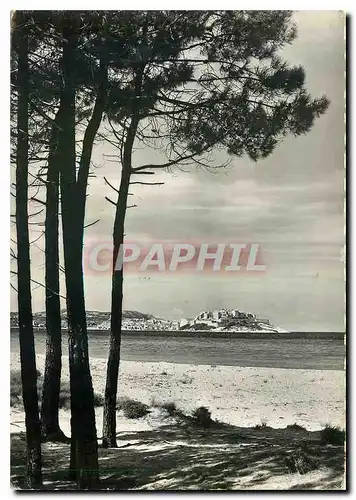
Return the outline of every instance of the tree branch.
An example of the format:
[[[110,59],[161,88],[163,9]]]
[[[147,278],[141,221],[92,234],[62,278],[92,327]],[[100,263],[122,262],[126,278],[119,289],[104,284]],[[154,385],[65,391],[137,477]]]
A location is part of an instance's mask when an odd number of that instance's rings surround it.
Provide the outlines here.
[[[43,212],[44,209],[43,209],[39,210],[39,211],[32,214],[29,214],[28,218],[35,217],[37,215],[38,215]]]
[[[30,200],[33,201],[34,201],[43,205],[46,206],[46,202],[43,201],[35,197],[31,197]]]
[[[136,182],[132,182],[128,183],[131,185],[135,184],[142,185],[162,185],[165,183],[163,182],[146,182],[134,181]]]
[[[198,154],[196,153],[191,153],[191,154],[183,156],[160,165],[154,164],[149,164],[138,167],[132,169],[133,173],[137,173],[147,169],[164,169],[182,162],[183,161],[191,159]]]
[[[100,219],[98,219],[93,222],[89,224],[85,225],[84,224],[84,229],[85,229],[96,224],[96,223],[100,221]]]
[[[109,202],[116,207],[118,205],[116,203],[106,196],[105,195],[105,199]]]
[[[28,244],[30,244],[30,245],[35,243],[45,234],[44,231],[41,231],[40,235]]]
[[[56,292],[55,292],[47,287],[42,283],[32,278],[31,277],[30,281],[44,288],[49,291],[49,292],[62,298],[65,300],[66,300],[66,297]],[[17,271],[12,271],[11,269],[10,273],[16,275],[18,274]]]
[[[119,194],[119,190],[112,185],[107,179],[104,175],[104,180],[107,185],[109,185],[109,187],[110,187],[118,194]]]

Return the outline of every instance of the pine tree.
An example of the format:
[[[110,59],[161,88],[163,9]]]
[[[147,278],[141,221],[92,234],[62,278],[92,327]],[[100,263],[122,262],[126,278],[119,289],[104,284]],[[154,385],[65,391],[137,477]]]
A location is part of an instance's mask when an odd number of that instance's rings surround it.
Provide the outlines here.
[[[121,178],[117,202],[112,202],[116,207],[113,231],[113,258],[110,343],[105,394],[103,432],[103,446],[116,447],[116,406],[121,337],[123,282],[123,270],[121,265],[116,265],[124,240],[124,229],[129,187],[134,184],[156,185],[160,183],[133,181],[133,176],[144,174],[153,175],[155,171],[177,166],[213,168],[209,154],[218,148],[236,157],[246,154],[255,161],[271,154],[278,143],[288,134],[299,135],[309,131],[317,117],[324,113],[328,105],[326,97],[313,99],[305,89],[305,75],[302,67],[291,67],[279,57],[278,52],[284,45],[292,43],[297,34],[289,11],[144,11],[123,13],[123,32],[126,36],[126,42],[114,67],[121,76],[120,83],[110,87],[107,113],[113,133],[111,141],[115,141],[121,153]],[[134,143],[163,150],[168,160],[161,164],[134,165]]]

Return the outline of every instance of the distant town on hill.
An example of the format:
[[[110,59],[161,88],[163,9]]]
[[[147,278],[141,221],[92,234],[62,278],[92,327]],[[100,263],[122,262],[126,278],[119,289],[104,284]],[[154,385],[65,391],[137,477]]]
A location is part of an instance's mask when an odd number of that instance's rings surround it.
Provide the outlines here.
[[[194,319],[184,318],[179,321],[170,320],[156,317],[154,315],[131,310],[127,310],[123,312],[123,322],[122,326],[123,330],[133,330],[137,331],[144,330],[177,331],[177,330],[196,331],[248,332],[257,332],[280,333],[286,331],[271,324],[268,319],[262,319],[253,314],[240,311],[236,309],[218,309],[211,311],[202,311]],[[110,313],[98,311],[87,311],[87,324],[89,329],[104,330],[110,330]],[[45,312],[38,312],[33,314],[34,327],[38,328],[45,328],[46,324]],[[10,325],[14,327],[18,326],[18,312],[10,312]],[[66,329],[66,310],[62,310],[62,327]]]

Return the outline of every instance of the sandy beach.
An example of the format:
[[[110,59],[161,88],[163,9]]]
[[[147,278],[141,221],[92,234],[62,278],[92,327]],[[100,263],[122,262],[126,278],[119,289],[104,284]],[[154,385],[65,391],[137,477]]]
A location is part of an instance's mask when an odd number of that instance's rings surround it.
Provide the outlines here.
[[[129,397],[147,404],[173,402],[187,414],[199,406],[208,406],[213,418],[225,423],[243,427],[250,427],[265,422],[271,427],[280,428],[296,423],[310,430],[319,430],[328,423],[345,429],[345,373],[341,371],[280,369],[248,367],[237,367],[158,363],[123,361],[120,368],[119,395]],[[94,391],[100,394],[104,393],[106,370],[106,360],[102,359],[91,360],[91,369]],[[63,357],[62,380],[69,379],[68,357]],[[11,369],[20,369],[19,354],[11,353]],[[37,357],[37,367],[43,374],[45,357],[39,353]],[[97,432],[101,432],[102,409],[97,409]],[[69,412],[61,411],[62,424],[66,429]],[[18,422],[20,411],[12,409],[13,418]],[[147,427],[146,419],[141,419],[135,425]]]

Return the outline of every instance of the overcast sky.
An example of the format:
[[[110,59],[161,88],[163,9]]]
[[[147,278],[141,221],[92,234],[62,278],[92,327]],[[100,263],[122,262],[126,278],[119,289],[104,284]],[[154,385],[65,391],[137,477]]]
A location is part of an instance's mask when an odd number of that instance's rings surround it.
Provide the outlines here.
[[[295,13],[299,37],[282,55],[292,63],[304,65],[308,90],[315,96],[326,94],[331,102],[328,112],[318,120],[309,135],[297,138],[287,138],[268,159],[254,163],[245,158],[233,160],[229,168],[217,174],[196,171],[159,174],[155,179],[165,181],[165,186],[146,187],[138,186],[131,190],[134,194],[130,199],[139,206],[128,211],[126,231],[127,239],[141,241],[201,241],[260,243],[267,271],[259,274],[247,273],[232,277],[226,273],[148,275],[128,274],[125,279],[124,307],[169,318],[194,317],[202,310],[226,307],[252,312],[283,328],[303,331],[344,330],[344,266],[340,257],[344,241],[344,16],[338,12],[310,12]],[[86,230],[86,245],[111,241],[114,207],[104,200],[104,196],[111,194],[103,179],[104,175],[117,185],[119,171],[117,165],[104,160],[103,153],[110,152],[108,146],[99,145],[94,152],[94,164],[101,167],[95,170],[97,177],[91,181],[88,201],[87,222],[101,218],[99,223]],[[106,275],[87,274],[85,280],[87,309],[110,310],[110,278]],[[43,252],[32,247],[33,278],[43,282]],[[44,310],[44,290],[40,287],[33,291],[34,311]],[[136,152],[135,161],[140,164],[159,157],[147,148]],[[15,293],[11,292],[11,310],[17,310]]]

